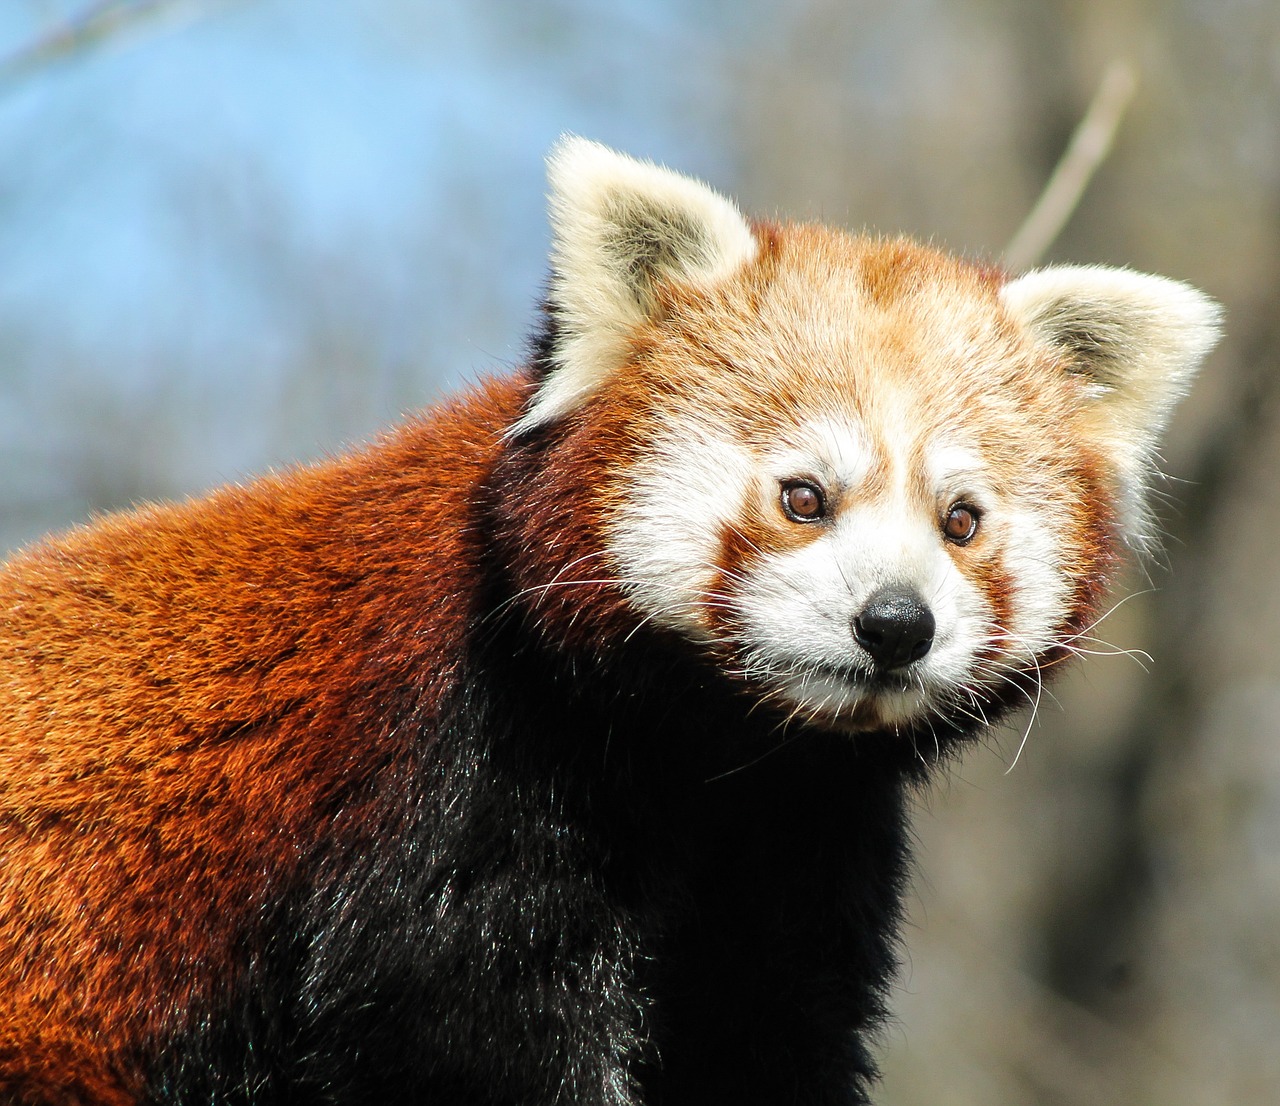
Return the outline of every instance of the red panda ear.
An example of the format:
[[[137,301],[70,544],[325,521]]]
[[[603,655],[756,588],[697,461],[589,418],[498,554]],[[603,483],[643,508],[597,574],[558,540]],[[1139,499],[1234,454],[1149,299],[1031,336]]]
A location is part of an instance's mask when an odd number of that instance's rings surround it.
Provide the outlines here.
[[[1061,363],[1085,382],[1086,405],[1081,416],[1081,429],[1114,463],[1120,486],[1124,524],[1130,539],[1140,544],[1146,539],[1145,490],[1154,466],[1155,448],[1175,402],[1185,393],[1202,359],[1219,339],[1221,310],[1213,301],[1187,284],[1121,269],[1066,266],[1034,271],[1005,285],[1000,294],[1006,307],[1039,343],[1051,347]]]
[[[728,275],[755,256],[756,242],[749,225],[732,202],[697,181],[651,163],[632,159],[578,137],[566,137],[553,150],[548,161],[553,242],[550,300],[557,327],[552,367],[526,413],[513,429],[518,432],[552,420],[578,407],[623,362],[629,338],[656,306],[655,289],[664,281],[710,283]]]

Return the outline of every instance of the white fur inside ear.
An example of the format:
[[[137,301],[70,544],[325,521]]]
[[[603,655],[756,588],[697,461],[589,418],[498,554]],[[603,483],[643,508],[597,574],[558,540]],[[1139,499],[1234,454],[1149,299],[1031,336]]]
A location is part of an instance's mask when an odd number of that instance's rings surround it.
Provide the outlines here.
[[[568,136],[554,148],[548,162],[553,240],[550,300],[557,327],[552,368],[527,411],[512,430],[520,432],[575,410],[622,363],[633,331],[654,310],[656,286],[667,280],[711,284],[731,274],[755,255],[757,245],[751,229],[734,204],[702,183],[653,164],[632,159],[588,140]]]
[[[1081,428],[1099,444],[1115,466],[1121,482],[1122,508],[1130,538],[1140,543],[1146,538],[1144,494],[1154,463],[1154,450],[1175,402],[1185,393],[1202,359],[1219,339],[1221,315],[1218,305],[1191,286],[1164,278],[1113,268],[1063,266],[1034,271],[1005,285],[1001,294],[1006,307],[1038,341],[1054,349],[1070,371],[1084,379],[1089,400]]]

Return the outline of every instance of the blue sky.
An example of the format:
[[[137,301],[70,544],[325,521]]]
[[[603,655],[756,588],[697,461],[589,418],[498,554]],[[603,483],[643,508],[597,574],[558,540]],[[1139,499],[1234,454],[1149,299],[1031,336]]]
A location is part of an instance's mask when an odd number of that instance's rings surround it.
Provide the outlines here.
[[[0,87],[0,546],[124,497],[178,494],[337,447],[466,378],[519,359],[545,270],[544,155],[559,134],[572,130],[721,181],[732,179],[732,141],[717,127],[718,65],[765,33],[750,4],[564,0],[546,3],[385,0],[211,0],[181,5],[180,18],[147,20],[103,45]],[[15,3],[0,7],[0,56],[8,56],[49,27],[53,14],[81,12],[88,2]],[[297,365],[319,341],[336,358],[350,342],[358,380],[333,381],[320,356],[313,388],[326,399],[295,403]],[[119,465],[120,438],[145,440],[134,467],[104,488],[88,487]]]
[[[665,4],[613,5],[605,19],[576,19],[574,4],[546,5],[539,19],[516,6],[432,2],[430,20],[405,14],[412,6],[388,0],[352,5],[331,0],[243,0],[205,5],[208,16],[144,24],[113,45],[40,72],[0,99],[0,150],[7,150],[0,238],[8,258],[0,308],[30,318],[52,317],[92,342],[121,339],[136,326],[158,335],[177,320],[158,303],[193,277],[172,222],[182,191],[203,181],[222,190],[230,207],[271,191],[293,231],[319,251],[347,251],[356,240],[372,253],[396,253],[409,226],[447,217],[459,181],[511,198],[500,205],[512,282],[535,280],[541,264],[541,157],[558,132],[575,129],[630,146],[657,147],[671,129],[663,117],[684,75],[664,71],[662,88],[644,79],[646,28],[655,48],[668,49],[674,28],[662,28]],[[239,325],[244,289],[221,289],[211,305],[221,325]],[[0,22],[0,40],[12,44],[39,26],[18,7]],[[720,159],[701,134],[695,144],[709,169]],[[614,73],[606,83],[588,71],[597,67]],[[464,163],[485,150],[486,164]]]

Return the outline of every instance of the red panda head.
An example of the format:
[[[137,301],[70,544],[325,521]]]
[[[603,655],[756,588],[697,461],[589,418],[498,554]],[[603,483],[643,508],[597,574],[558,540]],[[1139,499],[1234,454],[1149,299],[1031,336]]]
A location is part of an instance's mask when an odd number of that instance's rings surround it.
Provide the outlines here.
[[[701,646],[728,673],[787,714],[838,730],[897,729],[978,719],[1068,649],[1089,624],[1118,553],[1149,540],[1144,501],[1158,433],[1217,333],[1218,308],[1192,288],[1161,278],[1102,268],[1051,268],[1013,279],[904,240],[877,240],[814,226],[748,224],[730,201],[696,182],[579,139],[567,139],[550,164],[555,242],[550,300],[553,334],[546,371],[512,435],[543,428],[563,444],[590,440],[601,471],[590,472],[594,554],[634,620],[668,629]]]

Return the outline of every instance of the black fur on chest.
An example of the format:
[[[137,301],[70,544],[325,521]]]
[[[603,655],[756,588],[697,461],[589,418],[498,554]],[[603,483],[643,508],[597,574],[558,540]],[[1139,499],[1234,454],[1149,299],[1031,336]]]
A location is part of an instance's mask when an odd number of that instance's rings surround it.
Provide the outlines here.
[[[245,976],[229,985],[234,1007],[195,1020],[191,1032],[166,1043],[154,1079],[156,1102],[328,1103],[398,1102],[602,1106],[865,1102],[874,1071],[867,1038],[883,1018],[906,862],[903,803],[911,757],[885,738],[866,741],[789,727],[755,712],[716,674],[656,636],[638,635],[608,679],[536,644],[510,619],[480,636],[413,764],[388,767],[373,794],[352,795],[333,813],[334,840],[311,859],[306,876],[245,951]],[[340,832],[347,816],[363,828],[355,836]],[[399,726],[426,725],[407,712]]]

